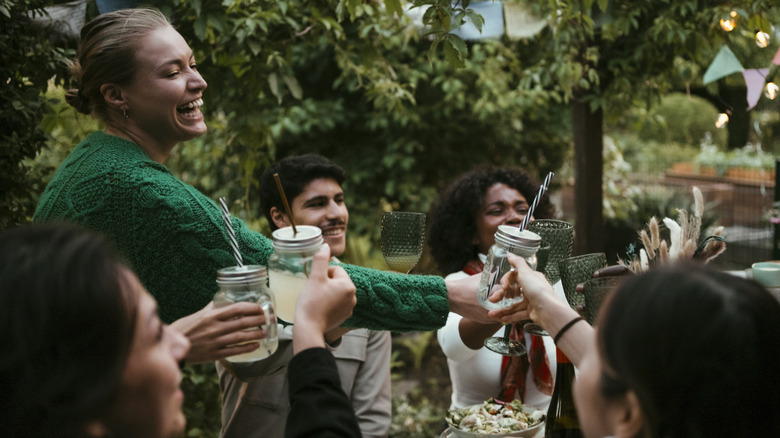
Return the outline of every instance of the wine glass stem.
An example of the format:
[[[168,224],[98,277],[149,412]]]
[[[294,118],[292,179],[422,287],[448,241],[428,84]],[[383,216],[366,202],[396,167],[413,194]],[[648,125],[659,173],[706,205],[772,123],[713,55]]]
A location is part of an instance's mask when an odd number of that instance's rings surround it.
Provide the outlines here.
[[[507,324],[505,327],[503,338],[504,343],[508,345],[510,339],[511,329],[511,324]]]

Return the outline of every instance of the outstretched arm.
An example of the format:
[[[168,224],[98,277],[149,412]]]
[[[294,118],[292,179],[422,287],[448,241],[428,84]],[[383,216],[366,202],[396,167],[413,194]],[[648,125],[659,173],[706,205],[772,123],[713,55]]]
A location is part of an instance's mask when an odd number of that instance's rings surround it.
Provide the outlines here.
[[[553,288],[546,279],[543,273],[530,269],[523,258],[510,254],[507,259],[515,269],[501,279],[501,283],[504,288],[514,288],[519,294],[520,288],[527,299],[523,301],[528,307],[528,313],[531,319],[544,328],[551,336],[556,337],[561,330],[580,315],[567,304],[556,298]],[[595,335],[592,327],[586,321],[582,320],[571,325],[559,339],[556,345],[562,350],[575,366],[579,366],[581,360],[586,350],[594,345],[593,339]]]

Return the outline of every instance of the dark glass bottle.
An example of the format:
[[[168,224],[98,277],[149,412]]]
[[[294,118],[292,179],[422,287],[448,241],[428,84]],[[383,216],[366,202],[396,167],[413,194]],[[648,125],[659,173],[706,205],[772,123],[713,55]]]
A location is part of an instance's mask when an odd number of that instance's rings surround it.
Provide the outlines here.
[[[573,397],[572,388],[575,377],[575,370],[573,365],[563,352],[559,348],[557,351],[557,369],[554,389],[551,401],[548,409],[545,430],[545,438],[581,438],[583,436],[578,419]]]

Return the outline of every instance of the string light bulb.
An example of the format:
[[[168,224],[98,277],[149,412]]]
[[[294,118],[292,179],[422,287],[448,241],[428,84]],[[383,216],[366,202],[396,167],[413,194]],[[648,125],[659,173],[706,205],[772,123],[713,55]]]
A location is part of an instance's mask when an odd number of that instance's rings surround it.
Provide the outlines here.
[[[765,48],[769,45],[770,35],[766,32],[762,31],[758,28],[755,33],[756,45],[761,48]]]
[[[725,126],[728,123],[729,119],[729,115],[726,113],[720,113],[715,123],[716,128],[721,128]]]
[[[764,93],[765,97],[771,100],[773,100],[777,97],[780,90],[779,86],[773,82],[768,82],[765,86]]]
[[[731,11],[728,18],[724,18],[720,20],[720,26],[724,31],[729,32],[736,28],[736,23],[737,11]]]

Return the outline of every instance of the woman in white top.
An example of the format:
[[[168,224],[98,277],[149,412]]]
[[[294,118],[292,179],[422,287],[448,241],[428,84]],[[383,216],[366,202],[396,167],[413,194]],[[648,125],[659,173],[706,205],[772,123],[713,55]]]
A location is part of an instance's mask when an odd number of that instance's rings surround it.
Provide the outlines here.
[[[499,225],[520,225],[540,187],[521,169],[490,166],[482,166],[459,177],[440,195],[431,212],[431,227],[428,240],[432,255],[442,274],[454,279],[481,272],[488,249],[494,244],[494,233]],[[453,389],[451,407],[458,408],[479,403],[491,397],[507,400],[519,399],[528,405],[544,410],[548,407],[553,388],[553,381],[556,369],[555,346],[550,337],[533,336],[522,332],[522,323],[513,328],[515,336],[524,338],[529,354],[510,364],[509,358],[493,352],[483,346],[484,339],[503,335],[504,328],[500,323],[484,325],[450,312],[446,325],[437,332],[439,344],[447,357]],[[534,212],[535,218],[553,218],[554,207],[546,194],[541,199]]]

